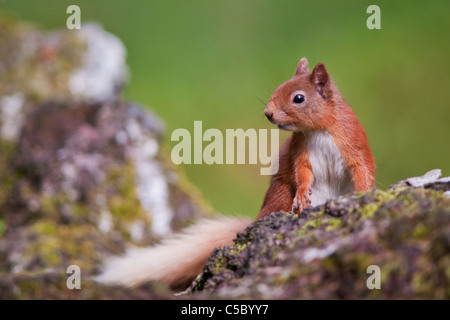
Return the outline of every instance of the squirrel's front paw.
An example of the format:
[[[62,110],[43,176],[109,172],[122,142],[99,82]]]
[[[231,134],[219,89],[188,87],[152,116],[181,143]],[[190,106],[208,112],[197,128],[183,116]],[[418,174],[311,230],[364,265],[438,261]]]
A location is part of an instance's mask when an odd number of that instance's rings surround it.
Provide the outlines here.
[[[309,198],[312,193],[312,189],[309,187],[307,188],[298,190],[295,197],[293,201],[292,210],[295,214],[301,213],[303,210],[311,204],[310,198]]]

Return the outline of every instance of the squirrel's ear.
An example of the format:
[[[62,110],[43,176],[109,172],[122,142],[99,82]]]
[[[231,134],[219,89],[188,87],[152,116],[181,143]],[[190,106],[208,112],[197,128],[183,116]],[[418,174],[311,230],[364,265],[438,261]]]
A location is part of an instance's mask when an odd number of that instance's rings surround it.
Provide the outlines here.
[[[309,71],[308,68],[308,62],[306,58],[301,58],[301,59],[298,64],[297,67],[295,75],[299,75],[305,73]]]
[[[331,97],[332,93],[330,86],[330,78],[328,73],[323,63],[318,63],[314,68],[311,74],[310,79],[311,82],[315,87],[318,93],[325,99]]]

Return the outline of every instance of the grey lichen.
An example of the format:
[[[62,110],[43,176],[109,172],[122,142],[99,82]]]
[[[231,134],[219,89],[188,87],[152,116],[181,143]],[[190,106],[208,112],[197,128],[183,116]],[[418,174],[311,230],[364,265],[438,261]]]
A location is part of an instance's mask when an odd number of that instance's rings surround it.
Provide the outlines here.
[[[120,40],[114,35],[104,31],[99,25],[91,23],[89,24],[84,24],[82,29],[76,31],[80,39],[86,43],[86,51],[83,57],[81,64],[71,72],[68,82],[68,86],[72,95],[83,101],[96,102],[103,102],[116,95],[117,91],[122,87],[128,75],[128,69],[125,63],[126,51],[124,46]]]

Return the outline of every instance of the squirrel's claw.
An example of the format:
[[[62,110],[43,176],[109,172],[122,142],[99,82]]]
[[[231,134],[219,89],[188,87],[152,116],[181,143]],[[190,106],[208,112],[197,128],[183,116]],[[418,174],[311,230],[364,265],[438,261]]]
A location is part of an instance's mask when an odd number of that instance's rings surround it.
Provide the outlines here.
[[[299,214],[311,204],[309,197],[312,193],[312,189],[309,187],[310,188],[306,188],[307,192],[297,192],[297,194],[293,201],[292,208],[292,212],[295,214]]]

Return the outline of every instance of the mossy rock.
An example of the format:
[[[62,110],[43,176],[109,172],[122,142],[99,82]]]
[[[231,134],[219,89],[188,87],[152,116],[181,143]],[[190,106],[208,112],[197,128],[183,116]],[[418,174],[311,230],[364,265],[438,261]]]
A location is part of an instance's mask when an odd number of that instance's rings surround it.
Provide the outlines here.
[[[128,77],[128,69],[125,62],[126,50],[120,39],[102,29],[100,25],[92,23],[86,23],[81,30],[69,30],[65,28],[49,31],[41,30],[32,24],[16,21],[10,18],[0,17],[0,71],[0,97],[9,96],[20,94],[27,100],[34,102],[40,102],[53,99],[62,100],[70,100],[78,102],[103,102],[116,98]]]
[[[210,216],[214,213],[205,203],[197,190],[185,181],[184,177],[172,163],[163,145],[164,125],[160,119],[140,105],[120,100],[121,89],[127,81],[128,71],[125,60],[126,50],[121,41],[95,24],[84,24],[82,30],[61,30],[44,31],[25,23],[0,17],[0,155],[0,288],[10,288],[11,292],[2,291],[2,296],[16,298],[55,298],[67,265],[78,265],[92,288],[95,283],[88,279],[96,273],[107,256],[123,253],[126,247],[150,245],[187,226],[200,217]],[[98,293],[73,295],[76,298],[92,298]],[[62,292],[62,297],[73,297],[67,290]],[[95,297],[111,297],[103,291]],[[56,288],[44,288],[47,283]],[[131,297],[136,297],[132,291],[127,291]],[[28,290],[19,289],[24,284]]]
[[[121,254],[127,245],[151,245],[166,235],[185,227],[198,218],[210,215],[211,211],[203,204],[199,195],[194,189],[188,187],[160,147],[163,127],[158,119],[135,104],[124,103],[119,101],[95,105],[52,101],[35,106],[27,116],[18,142],[0,166],[10,182],[1,190],[5,193],[0,199],[0,217],[2,224],[3,249],[6,253],[6,268],[11,271],[50,268],[72,264],[74,259],[85,264],[84,269],[90,272],[101,259],[110,254]]]
[[[450,295],[450,201],[448,194],[450,179],[446,178],[415,187],[402,184],[384,191],[377,189],[364,193],[354,193],[328,201],[325,205],[307,209],[299,215],[283,212],[274,213],[254,223],[236,237],[235,245],[216,249],[206,264],[204,271],[191,288],[192,296],[235,299],[449,299]],[[371,274],[367,269],[373,265],[378,266],[381,272],[380,289],[368,289],[367,282]]]
[[[70,277],[74,275],[73,271],[65,269],[66,270],[40,270],[33,272],[25,272],[17,274],[10,274],[0,273],[0,299],[5,300],[17,299],[22,300],[47,299],[56,300],[72,300],[76,299],[81,300],[107,299],[113,300],[146,299],[144,300],[168,299],[172,296],[169,291],[165,287],[155,284],[148,284],[133,288],[127,288],[103,285],[96,282],[87,276],[81,270],[80,277],[79,288],[75,279]]]

